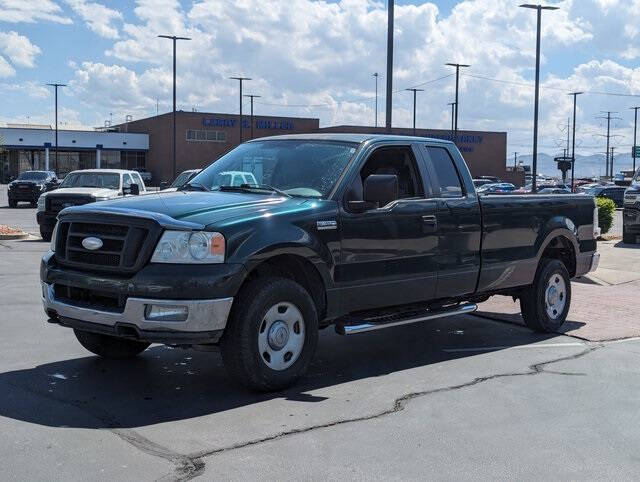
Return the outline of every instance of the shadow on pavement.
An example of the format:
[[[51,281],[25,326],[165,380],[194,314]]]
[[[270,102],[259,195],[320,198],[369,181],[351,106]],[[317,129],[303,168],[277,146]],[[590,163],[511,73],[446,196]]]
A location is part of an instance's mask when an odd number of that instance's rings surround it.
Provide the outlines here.
[[[633,244],[625,243],[622,241],[618,241],[614,246],[614,247],[619,248],[636,249],[640,249],[640,244]]]
[[[491,321],[475,316],[464,316],[341,338],[330,328],[321,332],[318,350],[308,373],[295,387],[281,393],[263,394],[249,392],[233,384],[226,376],[219,354],[153,346],[136,359],[128,361],[111,361],[92,356],[57,361],[32,368],[0,373],[0,416],[51,427],[104,428],[133,428],[213,414],[277,398],[307,403],[323,403],[327,398],[312,391],[353,381],[386,375],[413,368],[438,364],[491,351],[456,352],[456,348],[492,347],[494,351],[505,347],[529,344],[554,337],[549,335],[536,335],[520,327]]]

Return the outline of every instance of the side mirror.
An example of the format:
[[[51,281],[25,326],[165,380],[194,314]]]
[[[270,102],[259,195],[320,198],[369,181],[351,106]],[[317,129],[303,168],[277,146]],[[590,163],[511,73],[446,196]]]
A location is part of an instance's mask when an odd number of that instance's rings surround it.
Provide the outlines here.
[[[169,185],[168,181],[162,181],[159,186],[160,190],[164,190],[168,188],[169,186]]]
[[[380,207],[384,206],[393,201],[398,199],[398,194],[399,190],[398,185],[398,178],[396,175],[384,174],[375,174],[367,177],[364,182],[364,201],[367,203],[371,203]]]
[[[128,188],[123,188],[123,194],[127,195],[128,194],[135,195],[139,195],[140,193],[140,189],[138,185],[136,184],[130,184],[132,185]]]

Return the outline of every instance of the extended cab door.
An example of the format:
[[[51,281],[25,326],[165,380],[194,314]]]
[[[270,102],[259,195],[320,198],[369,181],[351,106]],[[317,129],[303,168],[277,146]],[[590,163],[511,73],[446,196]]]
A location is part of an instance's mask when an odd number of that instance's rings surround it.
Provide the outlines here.
[[[340,202],[341,260],[336,269],[335,279],[341,289],[343,310],[354,311],[430,300],[434,297],[436,288],[438,239],[436,218],[437,202],[426,197],[432,197],[431,184],[422,182],[426,175],[424,163],[418,161],[417,145],[394,145],[374,148],[347,182],[348,188]],[[363,201],[363,182],[371,174],[389,174],[398,176],[399,197],[385,205],[368,209],[364,212],[350,212],[348,201]]]
[[[467,168],[459,152],[451,150],[445,145],[434,145],[422,144],[422,149],[433,184],[437,206],[438,242],[438,253],[437,258],[438,280],[435,298],[447,298],[461,296],[475,292],[480,269],[481,223],[481,208]]]

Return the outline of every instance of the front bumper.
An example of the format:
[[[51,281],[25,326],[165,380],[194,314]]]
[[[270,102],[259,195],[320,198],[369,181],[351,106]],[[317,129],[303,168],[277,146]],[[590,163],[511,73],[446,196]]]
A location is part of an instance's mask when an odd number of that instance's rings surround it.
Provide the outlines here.
[[[51,322],[74,328],[155,343],[179,344],[184,343],[213,343],[218,341],[225,327],[233,301],[233,297],[207,300],[172,300],[162,299],[128,298],[124,309],[121,313],[80,306],[56,299],[53,285],[42,282],[42,299],[45,312]],[[163,306],[182,306],[187,308],[188,315],[185,321],[164,321],[148,320],[144,311],[148,305]]]
[[[247,274],[244,266],[239,264],[189,265],[148,264],[130,278],[97,272],[90,272],[72,269],[57,263],[54,253],[50,251],[42,258],[40,270],[43,307],[51,322],[73,328],[155,343],[176,344],[216,343],[225,329],[233,299]],[[121,299],[117,307],[102,305],[79,298],[56,297],[56,286],[76,288]],[[179,306],[189,309],[186,321],[167,321],[149,320],[145,315],[146,305]]]
[[[590,272],[597,270],[600,260],[600,253],[596,252],[581,253],[577,256],[576,269],[576,277],[582,276]]]

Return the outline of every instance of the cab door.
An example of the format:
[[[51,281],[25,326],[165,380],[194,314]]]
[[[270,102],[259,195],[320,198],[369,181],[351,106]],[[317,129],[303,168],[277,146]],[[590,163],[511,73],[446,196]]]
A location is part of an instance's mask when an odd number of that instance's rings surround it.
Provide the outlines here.
[[[350,181],[349,187],[340,204],[341,260],[336,269],[335,279],[341,289],[343,310],[347,312],[426,301],[433,298],[436,290],[437,274],[438,227],[436,219],[437,211],[437,202],[431,198],[431,183],[422,183],[426,173],[423,162],[416,162],[420,156],[415,145],[381,147],[372,151]],[[362,200],[364,179],[370,174],[390,174],[398,176],[399,186],[398,198],[383,206],[379,206],[359,213],[350,211],[348,201]]]
[[[435,297],[443,299],[461,296],[475,292],[480,271],[481,256],[480,252],[482,231],[481,226],[481,209],[477,196],[471,187],[466,185],[464,180],[471,177],[460,171],[462,168],[467,169],[459,153],[454,152],[460,162],[455,162],[449,149],[444,146],[424,144],[422,148],[434,183],[435,200],[437,204],[438,240],[437,260],[438,282]]]

